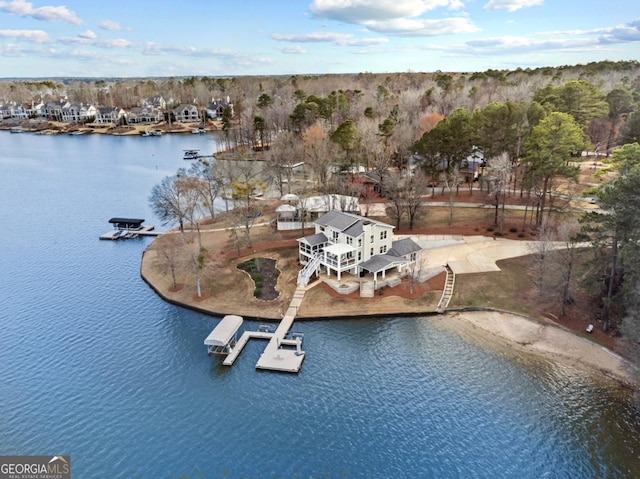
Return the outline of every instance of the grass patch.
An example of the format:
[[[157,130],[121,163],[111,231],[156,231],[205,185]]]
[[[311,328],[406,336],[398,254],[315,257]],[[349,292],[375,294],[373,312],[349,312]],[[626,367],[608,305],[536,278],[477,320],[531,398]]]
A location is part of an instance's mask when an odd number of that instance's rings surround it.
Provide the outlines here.
[[[530,313],[536,310],[535,301],[530,300],[536,287],[528,275],[522,273],[527,270],[528,257],[522,257],[502,261],[498,263],[502,271],[457,275],[454,295],[448,307],[452,308],[470,306],[489,307],[523,313]]]

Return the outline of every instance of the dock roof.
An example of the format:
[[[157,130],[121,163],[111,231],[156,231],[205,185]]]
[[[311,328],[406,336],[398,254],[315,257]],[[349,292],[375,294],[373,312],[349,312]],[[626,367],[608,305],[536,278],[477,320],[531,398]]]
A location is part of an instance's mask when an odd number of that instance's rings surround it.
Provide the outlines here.
[[[243,322],[243,318],[236,315],[225,315],[222,319],[206,338],[204,344],[208,346],[224,346],[228,345]]]
[[[119,224],[134,225],[138,226],[146,220],[143,219],[115,217],[109,220],[109,223],[114,224]]]

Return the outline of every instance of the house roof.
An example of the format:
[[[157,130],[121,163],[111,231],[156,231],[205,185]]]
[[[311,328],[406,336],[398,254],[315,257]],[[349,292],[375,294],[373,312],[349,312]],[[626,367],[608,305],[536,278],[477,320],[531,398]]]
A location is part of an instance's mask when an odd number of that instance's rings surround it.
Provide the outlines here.
[[[350,236],[355,237],[359,236],[363,232],[365,224],[372,223],[379,227],[384,228],[393,229],[393,226],[353,214],[338,211],[330,211],[313,222],[320,226],[327,226],[338,230]]]
[[[388,254],[396,256],[404,256],[421,250],[422,248],[410,238],[405,238],[400,240],[394,241],[392,243],[392,248],[388,252]]]
[[[406,264],[407,261],[401,258],[387,254],[373,256],[367,261],[360,264],[361,268],[368,271],[372,273],[377,273],[383,271],[400,264]]]
[[[316,233],[318,234],[310,235],[299,239],[297,240],[301,242],[305,242],[308,244],[312,246],[317,246],[315,245],[323,244],[328,242],[328,239],[324,233]]]
[[[340,243],[336,243],[325,247],[324,250],[328,253],[340,256],[339,255],[351,252],[357,250],[353,246],[346,244]]]

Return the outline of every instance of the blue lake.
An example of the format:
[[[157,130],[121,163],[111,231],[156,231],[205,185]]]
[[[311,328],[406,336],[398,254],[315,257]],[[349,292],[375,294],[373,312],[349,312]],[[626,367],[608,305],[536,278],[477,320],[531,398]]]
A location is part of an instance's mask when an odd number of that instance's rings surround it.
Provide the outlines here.
[[[468,343],[428,318],[396,318],[295,323],[294,330],[304,332],[307,355],[299,375],[258,372],[254,366],[265,343],[250,342],[232,368],[222,367],[219,360],[208,356],[202,341],[219,320],[164,303],[139,277],[140,258],[150,239],[115,242],[98,241],[112,216],[139,217],[161,228],[146,202],[152,186],[184,165],[182,149],[195,148],[212,153],[217,145],[209,135],[167,135],[157,138],[97,136],[45,136],[0,132],[0,225],[0,302],[0,455],[71,455],[73,478],[481,478],[636,478],[640,472],[640,411],[629,392],[590,379],[578,370],[551,362],[511,359]]]

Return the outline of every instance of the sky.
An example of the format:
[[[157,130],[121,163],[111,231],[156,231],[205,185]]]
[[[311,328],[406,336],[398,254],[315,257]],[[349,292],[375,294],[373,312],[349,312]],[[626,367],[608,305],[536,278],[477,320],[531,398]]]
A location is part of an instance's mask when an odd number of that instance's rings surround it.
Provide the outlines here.
[[[0,0],[0,78],[223,76],[383,72],[464,72],[566,65],[605,60],[640,60],[640,0],[234,0],[130,0],[126,1],[64,0]]]

